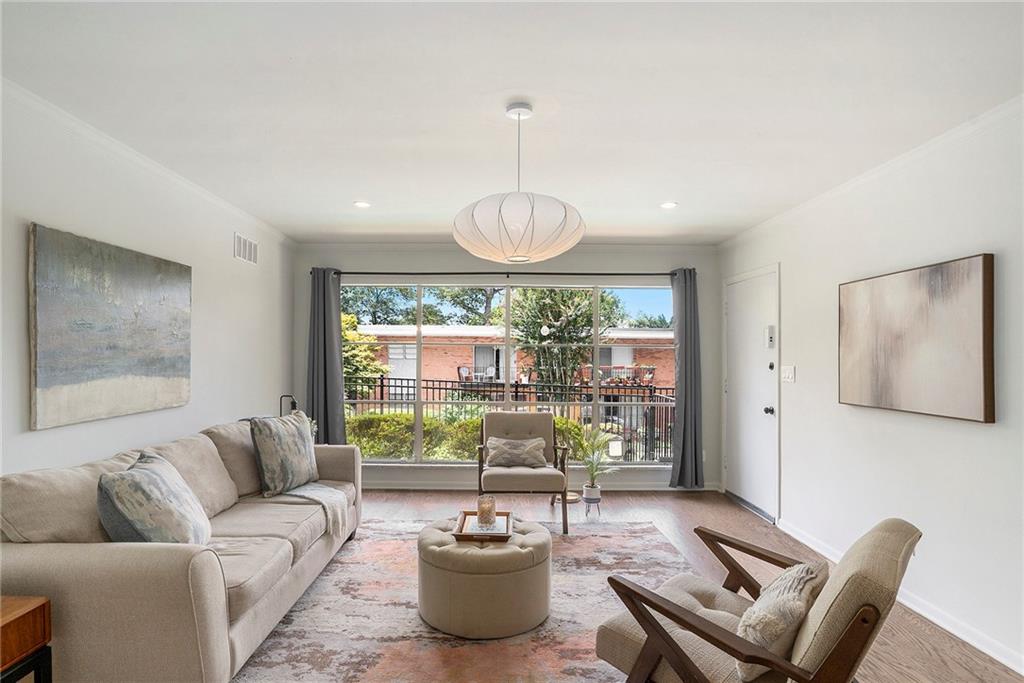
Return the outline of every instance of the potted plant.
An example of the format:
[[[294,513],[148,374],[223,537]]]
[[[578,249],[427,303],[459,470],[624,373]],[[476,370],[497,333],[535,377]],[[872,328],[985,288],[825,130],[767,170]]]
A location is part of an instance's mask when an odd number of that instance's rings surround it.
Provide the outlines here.
[[[598,477],[615,471],[617,469],[610,465],[606,455],[609,443],[616,437],[612,434],[592,427],[587,427],[570,435],[570,450],[573,456],[581,460],[587,473],[588,481],[583,488],[583,498],[585,502],[600,502],[601,494],[600,486],[597,482]]]

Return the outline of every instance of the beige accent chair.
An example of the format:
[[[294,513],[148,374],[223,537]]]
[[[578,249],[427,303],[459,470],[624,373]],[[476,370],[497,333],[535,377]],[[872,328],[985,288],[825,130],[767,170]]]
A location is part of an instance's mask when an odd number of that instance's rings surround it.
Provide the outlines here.
[[[478,448],[478,494],[491,493],[541,493],[551,495],[551,504],[554,505],[555,494],[561,497],[563,535],[568,533],[567,508],[567,448],[556,443],[554,416],[549,413],[489,412],[483,416],[481,431],[481,442]],[[486,444],[489,437],[509,439],[526,439],[539,437],[545,439],[545,456],[549,466],[543,467],[504,467],[486,466]]]
[[[0,589],[5,594],[42,595],[52,599],[53,678],[59,681],[186,681],[224,683],[235,674],[356,530],[361,518],[361,460],[358,447],[341,445],[318,445],[314,448],[320,484],[345,492],[345,509],[336,511],[343,523],[327,532],[327,514],[319,503],[285,494],[264,498],[260,492],[260,476],[247,422],[234,422],[150,448],[171,462],[198,498],[211,522],[212,538],[210,544],[111,543],[97,516],[96,487],[101,473],[126,470],[137,459],[139,451],[128,451],[84,465],[8,474],[0,478]]]
[[[799,561],[699,526],[695,532],[729,571],[723,586],[693,575],[678,575],[653,592],[619,576],[609,577],[609,583],[628,608],[599,626],[596,638],[597,656],[629,675],[627,682],[688,683],[738,683],[735,661],[763,665],[770,670],[756,679],[757,683],[848,683],[853,677],[892,608],[909,560],[922,533],[910,523],[895,518],[882,521],[855,542],[834,568],[800,628],[791,655],[786,659],[735,634],[740,618],[753,601],[737,593],[742,587],[756,600],[761,587],[725,547],[784,568]]]

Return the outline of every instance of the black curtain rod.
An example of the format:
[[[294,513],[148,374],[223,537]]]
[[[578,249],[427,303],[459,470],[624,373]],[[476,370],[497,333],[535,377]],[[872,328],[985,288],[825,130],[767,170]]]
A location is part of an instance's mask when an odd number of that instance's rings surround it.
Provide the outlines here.
[[[352,271],[341,271],[336,269],[331,272],[336,275],[383,276],[476,276],[503,275],[507,278],[515,276],[586,276],[590,277],[657,276],[671,277],[672,272],[536,272],[486,271],[407,272]]]

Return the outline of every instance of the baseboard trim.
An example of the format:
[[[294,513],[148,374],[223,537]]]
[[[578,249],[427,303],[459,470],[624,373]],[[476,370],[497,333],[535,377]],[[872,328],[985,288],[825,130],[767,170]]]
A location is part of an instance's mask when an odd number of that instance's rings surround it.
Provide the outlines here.
[[[898,601],[911,610],[1018,673],[1024,675],[1024,653],[1016,651],[945,611],[931,602],[904,588],[898,594]],[[840,559],[842,552],[812,535],[780,518],[777,525],[780,530],[834,562]]]
[[[364,489],[419,490],[476,490],[477,466],[472,464],[422,464],[364,463],[362,467],[362,485]],[[606,475],[601,479],[602,488],[607,491],[658,491],[690,493],[695,491],[668,487],[669,467],[655,466],[626,466],[614,473]],[[579,490],[583,484],[585,475],[581,467],[570,467],[570,490]],[[721,491],[721,483],[708,481],[700,491]]]
[[[769,514],[761,508],[753,504],[741,497],[725,489],[723,492],[725,496],[742,507],[763,518],[773,524],[777,523],[775,517]]]

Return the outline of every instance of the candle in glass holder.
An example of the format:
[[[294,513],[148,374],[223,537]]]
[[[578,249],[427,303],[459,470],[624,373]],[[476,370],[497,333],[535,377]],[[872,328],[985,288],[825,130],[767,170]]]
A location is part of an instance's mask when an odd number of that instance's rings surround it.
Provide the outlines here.
[[[494,496],[488,495],[483,495],[478,498],[477,507],[477,519],[478,525],[482,528],[489,528],[494,526],[496,522],[496,504]]]

